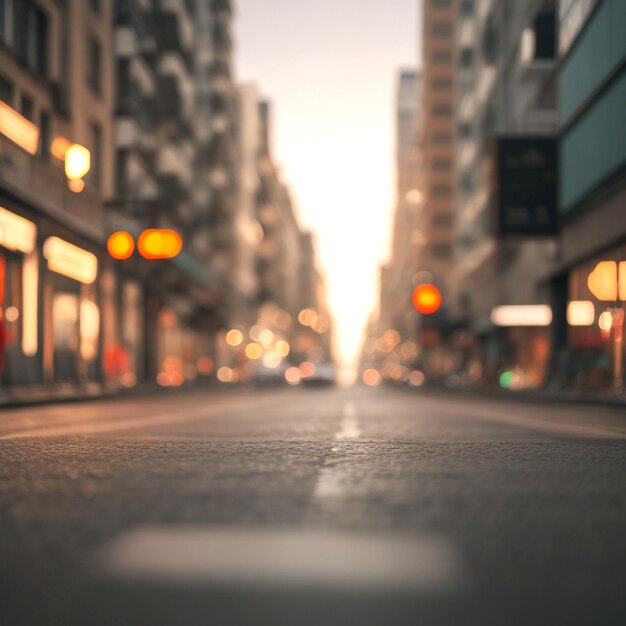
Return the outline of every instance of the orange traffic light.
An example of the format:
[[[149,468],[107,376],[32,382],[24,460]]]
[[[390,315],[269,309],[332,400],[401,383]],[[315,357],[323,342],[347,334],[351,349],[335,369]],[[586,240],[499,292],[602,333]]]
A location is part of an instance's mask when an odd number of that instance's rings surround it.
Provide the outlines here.
[[[412,300],[414,308],[420,313],[424,315],[433,314],[439,310],[442,300],[441,294],[438,288],[431,284],[426,283],[417,286],[413,291]]]
[[[110,235],[107,242],[107,248],[111,257],[118,260],[126,260],[132,256],[135,246],[134,240],[131,234],[125,231],[117,231]]]
[[[182,248],[182,240],[179,234],[175,231],[167,229],[148,229],[141,234],[138,241],[138,249],[140,254],[143,258],[152,260],[157,259],[169,259],[178,255]]]

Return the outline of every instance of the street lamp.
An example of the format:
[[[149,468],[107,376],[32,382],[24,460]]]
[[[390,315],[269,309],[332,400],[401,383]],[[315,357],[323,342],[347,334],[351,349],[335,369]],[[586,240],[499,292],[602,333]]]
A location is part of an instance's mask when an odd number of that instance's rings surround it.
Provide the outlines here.
[[[84,188],[84,184],[83,177],[90,171],[90,153],[88,149],[79,144],[72,144],[67,149],[65,153],[65,172],[70,189],[77,193],[81,192]]]

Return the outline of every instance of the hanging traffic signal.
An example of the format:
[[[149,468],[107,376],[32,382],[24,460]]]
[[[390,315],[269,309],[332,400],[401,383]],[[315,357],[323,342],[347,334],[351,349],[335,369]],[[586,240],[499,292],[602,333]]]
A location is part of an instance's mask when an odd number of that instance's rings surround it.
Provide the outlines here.
[[[412,299],[414,308],[420,313],[424,315],[428,315],[433,314],[438,311],[441,306],[442,298],[441,294],[438,288],[431,284],[427,283],[416,286],[413,292]]]
[[[138,251],[142,257],[149,260],[164,259],[168,259],[176,257],[182,249],[182,240],[180,236],[176,231],[168,229],[148,229],[141,234],[138,241]]]
[[[107,248],[111,257],[117,260],[126,260],[132,256],[135,246],[134,240],[132,235],[125,231],[117,231],[110,235],[107,241]]]

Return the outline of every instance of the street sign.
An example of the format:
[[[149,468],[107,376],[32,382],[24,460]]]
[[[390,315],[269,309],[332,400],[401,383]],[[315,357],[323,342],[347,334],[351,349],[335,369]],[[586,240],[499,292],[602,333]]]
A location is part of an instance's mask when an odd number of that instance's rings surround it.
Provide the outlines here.
[[[491,185],[492,215],[492,229],[495,236],[519,235],[524,236],[547,236],[556,234],[558,225],[557,214],[557,201],[558,167],[556,138],[551,137],[498,137],[493,140],[493,152]]]

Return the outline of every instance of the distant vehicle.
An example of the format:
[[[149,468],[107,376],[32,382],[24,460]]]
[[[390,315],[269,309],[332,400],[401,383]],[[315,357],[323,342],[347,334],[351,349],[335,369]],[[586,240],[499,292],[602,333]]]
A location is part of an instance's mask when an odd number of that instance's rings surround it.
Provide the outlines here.
[[[260,386],[272,386],[285,384],[285,366],[281,364],[281,365],[274,367],[269,367],[260,363],[254,365],[250,372],[250,376],[249,380],[255,385]]]
[[[320,386],[327,386],[334,385],[336,381],[336,369],[334,364],[329,362],[322,363],[315,363],[312,371],[309,375],[303,376],[302,381],[303,385]]]

